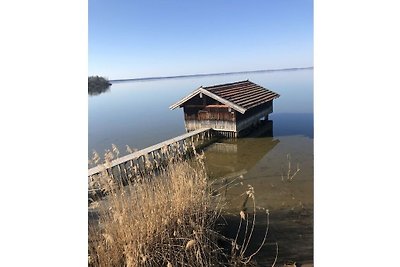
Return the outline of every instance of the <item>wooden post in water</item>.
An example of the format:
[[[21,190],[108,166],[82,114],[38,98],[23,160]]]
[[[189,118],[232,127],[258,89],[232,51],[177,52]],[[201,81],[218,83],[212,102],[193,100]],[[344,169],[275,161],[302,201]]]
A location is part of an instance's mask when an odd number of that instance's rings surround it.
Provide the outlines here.
[[[106,168],[107,175],[113,179],[114,179],[114,174],[113,176],[112,170],[113,169],[109,168],[107,170]]]
[[[122,173],[120,165],[117,165],[118,174],[119,178],[118,176],[118,181],[122,183],[122,179],[123,181],[122,177]]]

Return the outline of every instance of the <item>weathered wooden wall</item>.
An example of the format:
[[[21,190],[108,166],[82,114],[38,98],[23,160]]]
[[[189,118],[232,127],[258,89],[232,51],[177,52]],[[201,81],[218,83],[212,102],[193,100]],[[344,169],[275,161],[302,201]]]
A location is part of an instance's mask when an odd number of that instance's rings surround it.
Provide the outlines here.
[[[255,111],[258,111],[256,112],[252,112],[252,114],[245,116],[239,117],[238,115],[238,120],[236,123],[236,130],[239,134],[239,132],[244,130],[249,127],[250,127],[259,123],[260,119],[264,118],[268,119],[268,115],[273,112],[273,107],[271,102],[271,105],[265,105],[262,110],[261,108]]]
[[[212,128],[217,131],[219,131],[221,135],[228,137],[238,137],[240,132],[259,123],[260,119],[264,118],[268,119],[268,115],[273,112],[273,102],[271,101],[262,104],[248,110],[243,114],[240,113],[232,109],[228,106],[220,103],[215,104],[215,100],[210,99],[206,96],[198,97],[200,96],[190,99],[190,103],[186,103],[184,107],[185,127],[187,132],[197,130],[203,128]],[[236,134],[231,134],[230,132],[234,132]]]
[[[205,106],[199,105],[200,106],[194,105],[190,105],[184,107],[185,120],[214,120],[235,121],[236,119],[235,112],[231,110],[228,106],[224,105],[209,105]]]
[[[265,110],[270,110],[271,113],[273,110],[273,101],[270,101],[249,109],[243,114],[239,113],[237,115],[237,122],[239,122],[249,118]]]
[[[197,130],[203,128],[211,128],[217,131],[227,131],[236,132],[236,123],[231,121],[215,120],[185,120],[185,126],[187,131],[192,131]]]

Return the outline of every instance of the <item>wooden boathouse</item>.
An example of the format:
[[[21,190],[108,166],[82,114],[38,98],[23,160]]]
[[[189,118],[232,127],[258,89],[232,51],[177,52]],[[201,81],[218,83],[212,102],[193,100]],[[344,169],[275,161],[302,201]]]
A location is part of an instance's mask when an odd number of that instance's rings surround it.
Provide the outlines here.
[[[279,97],[280,95],[248,80],[210,86],[205,87],[201,86],[190,94],[169,107],[172,110],[183,106],[186,132],[188,132],[204,128],[210,128],[228,137],[239,137],[246,129],[259,123],[261,119],[268,120],[268,115],[273,112],[273,100]]]

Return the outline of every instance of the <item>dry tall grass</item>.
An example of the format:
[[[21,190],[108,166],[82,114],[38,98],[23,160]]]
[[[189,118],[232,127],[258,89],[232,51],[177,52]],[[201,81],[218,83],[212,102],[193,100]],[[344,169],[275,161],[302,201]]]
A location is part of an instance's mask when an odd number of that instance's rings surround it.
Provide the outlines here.
[[[218,246],[218,235],[214,230],[216,221],[219,216],[218,200],[209,193],[205,171],[198,160],[196,167],[186,162],[179,162],[167,168],[164,176],[123,187],[115,186],[110,186],[108,196],[99,206],[99,220],[95,223],[89,223],[89,261],[91,266],[216,266],[221,260],[221,250]]]
[[[249,244],[254,226],[255,218],[249,220],[249,215],[245,210],[238,211],[239,228],[235,239],[228,239],[217,232],[217,221],[220,221],[222,208],[221,196],[208,181],[206,170],[202,156],[195,153],[194,160],[188,161],[182,159],[169,164],[159,176],[143,178],[139,182],[131,183],[127,186],[118,185],[111,179],[103,176],[102,190],[108,193],[102,201],[91,203],[97,206],[98,219],[89,221],[89,266],[165,266],[169,267],[178,266],[237,266],[251,264],[251,259],[260,249],[249,255],[246,251]],[[255,215],[254,189],[250,187],[246,194],[246,203],[248,199],[253,201],[253,211]],[[244,231],[244,239],[239,240],[238,235],[240,231]],[[259,248],[265,243],[266,231],[264,240]]]

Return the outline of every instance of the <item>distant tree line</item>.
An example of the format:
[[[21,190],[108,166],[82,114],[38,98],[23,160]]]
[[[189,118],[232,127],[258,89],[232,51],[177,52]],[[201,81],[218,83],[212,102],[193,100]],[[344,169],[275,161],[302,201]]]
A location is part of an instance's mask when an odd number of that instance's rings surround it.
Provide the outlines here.
[[[108,79],[105,78],[100,76],[89,76],[88,79],[88,91],[89,95],[97,95],[102,93],[108,90],[111,84]]]

